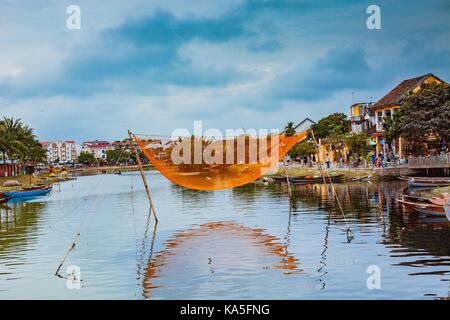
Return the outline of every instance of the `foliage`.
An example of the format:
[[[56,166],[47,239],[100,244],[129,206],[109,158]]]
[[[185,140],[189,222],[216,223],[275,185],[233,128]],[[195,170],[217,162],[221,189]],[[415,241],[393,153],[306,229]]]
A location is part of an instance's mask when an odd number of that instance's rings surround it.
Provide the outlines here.
[[[4,117],[0,122],[0,150],[4,163],[6,163],[6,159],[18,160],[22,163],[33,163],[42,161],[46,159],[46,152],[38,141],[33,131],[33,129],[23,123],[20,119],[8,118]]]
[[[405,112],[405,108],[401,108],[395,110],[392,117],[386,117],[385,116],[383,125],[384,133],[386,141],[391,141],[400,136],[401,132],[400,121]]]
[[[79,156],[78,157],[78,163],[85,164],[85,165],[89,165],[93,164],[96,160],[94,155],[93,154],[89,152],[83,152],[85,151],[81,152]]]
[[[310,155],[315,154],[317,151],[315,147],[314,148],[314,143],[310,141],[305,140],[296,144],[289,152],[289,156],[293,158],[300,156],[304,157]]]
[[[445,143],[450,141],[450,84],[424,84],[418,93],[411,94],[406,97],[399,111],[395,112],[392,120],[386,117],[384,127],[387,134],[387,139],[391,140],[396,137],[401,136],[409,140],[417,142],[426,142],[430,140],[436,140]]]
[[[450,84],[425,84],[418,93],[410,95],[406,98],[402,106],[403,111],[400,120],[400,128],[402,136],[408,139],[416,141],[426,141],[433,138],[444,143],[450,141]]]
[[[346,143],[349,149],[351,157],[356,158],[362,157],[365,158],[369,152],[371,150],[369,141],[369,137],[367,134],[363,133],[358,133],[360,134],[350,134],[346,136]]]
[[[326,138],[331,136],[335,136],[337,137],[342,136],[349,132],[350,132],[350,121],[344,113],[333,113],[319,120],[317,123],[312,125],[311,128],[313,131],[316,139],[322,138]]]
[[[290,120],[287,124],[286,128],[285,126],[285,131],[284,131],[286,136],[293,136],[295,133],[294,123],[291,121]]]
[[[119,147],[112,150],[107,150],[106,153],[106,161],[111,165],[115,165],[116,163],[123,164],[129,162],[128,160],[130,157],[130,153],[131,151],[127,149],[125,151],[124,149]]]

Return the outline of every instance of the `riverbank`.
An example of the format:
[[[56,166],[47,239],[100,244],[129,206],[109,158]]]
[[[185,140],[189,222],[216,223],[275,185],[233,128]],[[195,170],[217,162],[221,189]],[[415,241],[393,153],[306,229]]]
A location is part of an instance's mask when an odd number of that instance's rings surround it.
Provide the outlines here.
[[[374,175],[374,170],[371,168],[332,168],[328,169],[324,168],[324,173],[329,172],[331,175],[344,174],[344,177],[348,179],[358,179]],[[316,176],[320,176],[321,174],[320,170],[316,167],[308,168],[310,167],[288,167],[287,169],[283,168],[279,168],[275,173],[280,175],[297,176],[303,176],[307,175]]]

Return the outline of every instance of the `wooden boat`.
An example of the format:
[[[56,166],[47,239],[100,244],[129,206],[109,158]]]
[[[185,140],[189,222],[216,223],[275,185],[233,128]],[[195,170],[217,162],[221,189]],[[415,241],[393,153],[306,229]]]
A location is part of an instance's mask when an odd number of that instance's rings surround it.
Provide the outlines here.
[[[445,206],[443,205],[447,204],[449,200],[450,202],[450,198],[448,197],[440,198],[442,197],[430,197],[432,198],[428,198],[428,201],[433,204],[438,205]]]
[[[450,223],[450,201],[448,201],[444,206],[445,213],[448,220]]]
[[[425,202],[415,202],[398,199],[397,201],[404,206],[416,212],[418,212],[422,214],[434,216],[445,216],[445,213],[444,206]]]
[[[0,193],[0,203],[4,203],[8,201],[10,198],[11,197],[8,197],[2,193]]]
[[[406,181],[408,182],[408,187],[412,188],[417,187],[436,187],[449,186],[450,184],[450,178],[444,177],[409,177]],[[402,180],[405,180],[403,177]]]
[[[52,190],[52,186],[37,186],[35,187],[34,187],[22,189],[15,191],[9,191],[3,192],[4,196],[11,198],[32,197],[39,196],[47,194]]]
[[[302,177],[294,177],[290,178],[290,181],[295,184],[301,184],[316,183],[320,183],[324,182],[322,176],[304,176]],[[336,175],[331,175],[329,178],[326,174],[325,176],[325,180],[328,184],[329,183],[331,178],[332,183],[333,182],[338,182],[343,178],[344,174],[338,174]]]

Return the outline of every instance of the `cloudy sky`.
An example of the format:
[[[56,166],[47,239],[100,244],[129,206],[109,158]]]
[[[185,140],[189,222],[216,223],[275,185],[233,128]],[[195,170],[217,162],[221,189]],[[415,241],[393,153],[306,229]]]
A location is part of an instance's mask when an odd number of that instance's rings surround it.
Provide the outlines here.
[[[348,112],[353,92],[356,102],[379,99],[401,80],[431,72],[445,80],[450,81],[450,2],[446,0],[374,1],[238,0],[220,1],[212,0],[80,1],[0,0],[0,116],[19,117],[33,127],[41,140],[60,139],[117,139],[125,137],[127,128],[139,133],[170,134],[176,128],[193,129],[193,120],[202,120],[206,128],[281,128],[290,120],[297,122],[308,116],[314,120],[333,112]],[[370,30],[366,27],[367,7],[373,3],[381,8],[381,30]],[[81,8],[81,30],[71,30],[66,27],[67,7],[73,3]]]

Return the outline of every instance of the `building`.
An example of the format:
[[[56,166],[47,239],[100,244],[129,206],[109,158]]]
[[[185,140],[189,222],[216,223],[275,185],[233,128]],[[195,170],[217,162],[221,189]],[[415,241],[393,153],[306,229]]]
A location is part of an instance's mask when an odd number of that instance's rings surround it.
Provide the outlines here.
[[[77,158],[76,146],[75,141],[71,140],[65,141],[58,140],[56,141],[45,141],[40,143],[47,152],[47,161],[50,163],[68,163],[75,162]]]
[[[82,152],[89,152],[93,154],[96,159],[102,160],[106,160],[106,153],[108,150],[112,150],[115,148],[107,141],[103,141],[95,140],[93,141],[89,141],[83,142],[78,151],[78,155]]]
[[[370,113],[370,109],[374,102],[365,102],[361,103],[354,103],[350,108],[351,133],[370,133],[374,125],[373,118]]]
[[[403,144],[404,142],[400,136],[393,141],[385,143],[383,125],[386,117],[393,117],[394,112],[399,109],[406,95],[410,93],[416,93],[420,91],[423,84],[436,83],[442,83],[445,81],[430,73],[425,75],[410,79],[404,80],[376,103],[370,106],[370,113],[374,115],[375,131],[371,136],[376,142],[376,151],[378,155],[382,151],[385,153],[391,150],[400,158],[404,158],[403,151]]]

